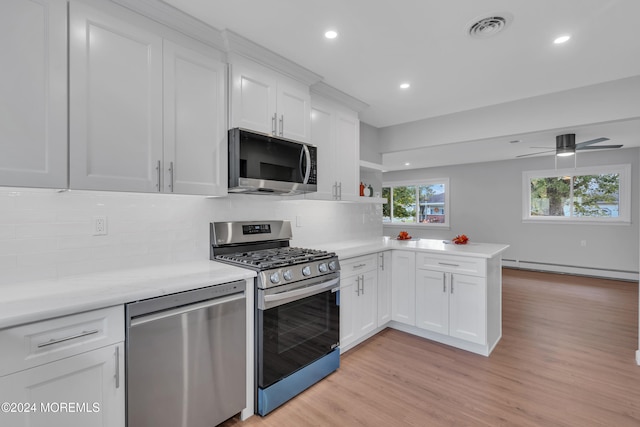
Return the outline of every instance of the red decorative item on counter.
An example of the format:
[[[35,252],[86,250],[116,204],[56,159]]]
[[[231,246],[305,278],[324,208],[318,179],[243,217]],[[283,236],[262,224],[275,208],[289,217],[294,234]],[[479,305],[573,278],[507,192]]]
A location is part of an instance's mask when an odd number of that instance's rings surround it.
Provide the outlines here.
[[[464,234],[460,234],[462,235],[458,235],[453,238],[452,241],[455,244],[466,244],[469,240],[469,238]]]
[[[405,231],[401,231],[397,237],[397,240],[410,240],[412,237]]]
[[[364,196],[364,190],[365,186],[362,182],[360,183],[359,192],[360,196]]]

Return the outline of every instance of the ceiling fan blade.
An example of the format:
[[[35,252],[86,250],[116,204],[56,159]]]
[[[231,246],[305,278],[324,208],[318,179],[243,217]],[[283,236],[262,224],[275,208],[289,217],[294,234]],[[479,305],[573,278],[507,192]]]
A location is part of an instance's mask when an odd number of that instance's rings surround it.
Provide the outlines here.
[[[516,156],[516,158],[531,156],[533,156],[539,154],[555,152],[555,150],[547,150],[547,151],[532,153],[520,155]]]
[[[578,146],[577,145],[576,150],[590,150],[605,149],[620,148],[624,146],[622,145],[602,145],[600,146],[581,146],[583,147]]]
[[[608,139],[610,138],[602,137],[600,138],[598,138],[591,140],[586,141],[576,144],[576,148],[579,149],[579,147],[583,147],[598,143],[601,142],[610,140]]]

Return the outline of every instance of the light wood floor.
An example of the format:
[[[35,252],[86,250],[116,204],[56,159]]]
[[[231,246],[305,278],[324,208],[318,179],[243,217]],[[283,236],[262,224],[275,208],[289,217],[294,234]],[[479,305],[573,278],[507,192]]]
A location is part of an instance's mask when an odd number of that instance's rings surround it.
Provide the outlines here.
[[[342,356],[340,369],[264,418],[255,416],[244,422],[229,419],[223,426],[265,426],[269,427],[336,426],[603,426],[611,427],[640,426],[640,367],[635,364],[635,352],[638,348],[638,285],[633,283],[504,269],[503,278],[503,338],[489,358],[441,345],[394,330],[387,329]]]

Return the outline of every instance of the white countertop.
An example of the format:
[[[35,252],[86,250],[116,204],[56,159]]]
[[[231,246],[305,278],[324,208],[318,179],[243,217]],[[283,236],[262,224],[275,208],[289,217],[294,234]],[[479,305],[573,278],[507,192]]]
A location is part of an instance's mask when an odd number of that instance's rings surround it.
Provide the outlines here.
[[[419,252],[427,252],[441,254],[461,255],[479,258],[491,258],[505,251],[510,246],[506,244],[469,242],[464,245],[458,245],[434,239],[414,239],[406,241],[401,241],[386,236],[381,238],[369,240],[349,241],[330,243],[318,246],[313,248],[327,250],[335,252],[342,259],[393,249],[406,250],[411,250]]]
[[[202,287],[255,277],[255,271],[207,260],[187,263],[121,270],[56,279],[6,285],[0,287],[0,329],[27,323],[164,295]],[[399,241],[394,238],[384,237],[370,240],[346,241],[330,243],[313,247],[335,252],[342,259],[393,249],[411,250],[422,252],[457,254],[473,257],[492,258],[507,249],[509,245],[470,242],[465,245],[458,245],[430,239],[418,239],[407,241]]]
[[[0,287],[0,329],[17,325],[125,303],[232,281],[256,277],[254,271],[207,260],[194,262],[122,270],[56,279],[22,283]]]

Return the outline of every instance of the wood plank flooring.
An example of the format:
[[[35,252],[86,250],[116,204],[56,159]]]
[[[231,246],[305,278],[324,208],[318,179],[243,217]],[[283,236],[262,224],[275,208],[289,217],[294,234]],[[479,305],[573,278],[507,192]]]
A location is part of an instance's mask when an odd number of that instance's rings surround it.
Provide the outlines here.
[[[255,416],[244,422],[233,418],[224,423],[224,427],[237,426],[293,427],[310,426],[530,426],[640,426],[640,367],[635,364],[635,352],[638,348],[638,287],[636,283],[505,269],[503,275],[503,338],[489,358],[452,348],[390,329],[384,331],[343,355],[339,370],[265,417]]]

